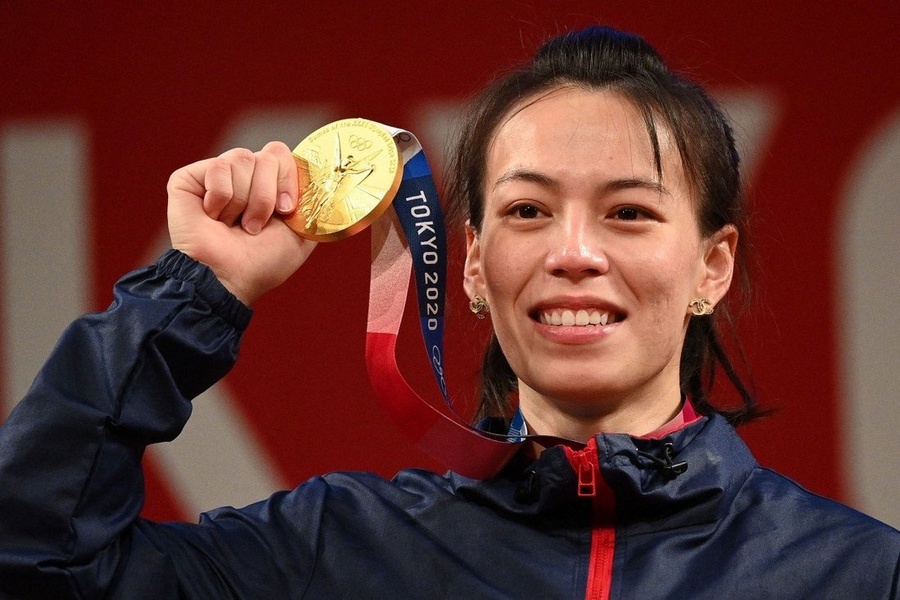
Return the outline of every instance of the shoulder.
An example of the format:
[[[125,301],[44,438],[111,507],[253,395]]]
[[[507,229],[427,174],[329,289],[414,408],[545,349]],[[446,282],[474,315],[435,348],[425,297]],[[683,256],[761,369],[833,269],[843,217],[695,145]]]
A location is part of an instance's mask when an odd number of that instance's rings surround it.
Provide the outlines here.
[[[371,472],[351,472],[339,471],[330,473],[307,483],[314,485],[321,486],[323,491],[336,500],[349,496],[376,496],[398,500],[403,498],[451,496],[454,494],[454,485],[449,477],[422,469],[406,469],[397,473],[394,477],[389,479]]]
[[[893,528],[846,505],[832,499],[813,493],[785,475],[766,467],[757,467],[751,474],[744,491],[748,498],[766,502],[771,507],[778,507],[788,512],[802,511],[827,522],[835,521],[849,525],[863,527],[884,532],[900,540],[900,531]]]
[[[809,597],[809,590],[821,590],[821,597],[883,598],[895,587],[900,560],[900,531],[838,502],[810,492],[792,480],[770,469],[755,466],[725,510],[716,528],[716,534],[730,548],[740,548],[740,569],[762,589],[783,589],[788,597]]]
[[[219,532],[230,531],[229,535],[256,535],[263,531],[270,537],[314,540],[324,532],[323,528],[350,526],[361,528],[365,523],[379,524],[413,510],[427,510],[437,503],[454,503],[456,499],[447,478],[427,471],[405,470],[390,480],[369,472],[334,472],[312,478],[292,489],[276,492],[268,498],[242,508],[226,507],[215,509],[201,515],[201,525],[214,525]]]
[[[710,418],[709,432],[703,432],[713,439],[703,448],[708,450],[710,443],[722,454],[727,455],[731,470],[740,476],[733,479],[730,485],[736,485],[730,511],[730,518],[751,520],[761,527],[767,525],[783,532],[792,532],[797,535],[833,533],[840,530],[847,534],[854,533],[861,536],[890,542],[890,547],[900,553],[900,532],[890,526],[832,499],[811,492],[792,479],[772,469],[759,465],[735,431],[718,416]],[[728,452],[723,452],[723,448],[728,448]]]
[[[426,470],[408,469],[399,472],[390,480],[375,473],[358,471],[337,471],[313,478],[288,491],[273,496],[267,503],[274,502],[282,506],[281,510],[309,514],[310,509],[334,515],[344,513],[349,518],[359,518],[374,515],[388,507],[393,509],[432,503],[454,501],[456,497],[454,484],[450,478]]]
[[[900,532],[892,527],[839,502],[811,492],[786,476],[767,468],[757,467],[746,481],[735,501],[735,519],[752,521],[759,531],[767,532],[770,538],[801,546],[808,545],[811,550],[836,556],[845,554],[866,555],[896,564],[900,557]]]

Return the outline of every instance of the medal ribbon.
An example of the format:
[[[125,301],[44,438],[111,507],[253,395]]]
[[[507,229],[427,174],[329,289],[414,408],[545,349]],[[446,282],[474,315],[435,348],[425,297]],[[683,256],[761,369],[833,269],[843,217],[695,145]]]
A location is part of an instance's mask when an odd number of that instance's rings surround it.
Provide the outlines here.
[[[429,165],[417,139],[407,131],[385,126],[397,142],[404,165],[402,182],[393,202],[394,211],[387,213],[372,226],[372,254],[370,295],[367,330],[366,359],[369,377],[380,403],[416,446],[448,468],[464,476],[482,479],[495,475],[519,448],[523,438],[484,432],[471,426],[453,410],[444,377],[443,326],[447,254],[446,235],[440,204]],[[420,322],[428,358],[449,413],[441,411],[420,397],[410,386],[400,372],[396,360],[396,343],[406,301],[411,270],[415,273]]]

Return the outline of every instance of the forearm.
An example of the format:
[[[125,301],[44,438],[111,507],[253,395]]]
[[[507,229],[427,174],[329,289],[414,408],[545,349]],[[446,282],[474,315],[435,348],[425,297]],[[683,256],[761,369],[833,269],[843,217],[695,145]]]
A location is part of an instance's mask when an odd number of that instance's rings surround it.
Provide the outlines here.
[[[172,439],[180,432],[190,413],[190,399],[221,378],[231,367],[250,312],[220,285],[211,273],[183,255],[170,253],[153,267],[129,275],[117,284],[115,301],[108,311],[79,319],[67,330],[30,390],[0,430],[0,591],[27,585],[31,593],[38,589],[91,596],[114,578],[125,533],[137,517],[143,502],[143,479],[139,464],[146,444]]]

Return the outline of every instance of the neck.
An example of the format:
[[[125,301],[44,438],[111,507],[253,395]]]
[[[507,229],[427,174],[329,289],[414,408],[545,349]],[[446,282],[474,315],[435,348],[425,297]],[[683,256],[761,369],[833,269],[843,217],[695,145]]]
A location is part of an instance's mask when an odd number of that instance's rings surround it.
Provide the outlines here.
[[[671,390],[660,390],[651,395],[612,398],[606,397],[601,400],[563,400],[542,395],[519,381],[519,400],[521,409],[531,434],[549,435],[584,442],[599,433],[621,433],[637,436],[643,436],[661,427],[673,419],[681,409],[681,394],[677,386]]]

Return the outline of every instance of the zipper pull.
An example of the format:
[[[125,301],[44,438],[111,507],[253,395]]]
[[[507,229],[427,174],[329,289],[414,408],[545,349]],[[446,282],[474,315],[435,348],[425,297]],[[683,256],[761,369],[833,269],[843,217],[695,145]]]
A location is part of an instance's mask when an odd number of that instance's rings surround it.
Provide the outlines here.
[[[598,492],[597,481],[599,474],[599,461],[597,448],[594,441],[590,440],[587,446],[582,450],[575,450],[569,447],[563,446],[570,464],[577,475],[577,495],[580,497],[596,497]]]
[[[589,457],[585,454],[579,462],[578,471],[578,497],[595,497],[597,492],[596,483],[596,467],[591,461]]]

